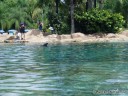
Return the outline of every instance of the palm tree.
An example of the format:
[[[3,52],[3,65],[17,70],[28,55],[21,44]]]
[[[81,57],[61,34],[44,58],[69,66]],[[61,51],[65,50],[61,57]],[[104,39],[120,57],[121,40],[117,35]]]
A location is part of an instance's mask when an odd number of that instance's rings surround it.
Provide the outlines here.
[[[75,32],[75,24],[74,24],[74,0],[69,1],[71,2],[71,34]],[[72,35],[71,35],[72,36]]]

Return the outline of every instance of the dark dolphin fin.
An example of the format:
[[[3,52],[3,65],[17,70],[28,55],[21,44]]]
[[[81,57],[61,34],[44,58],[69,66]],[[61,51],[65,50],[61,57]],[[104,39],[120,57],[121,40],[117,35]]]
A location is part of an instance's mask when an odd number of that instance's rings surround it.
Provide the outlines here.
[[[47,47],[48,45],[48,43],[45,43],[41,46]]]

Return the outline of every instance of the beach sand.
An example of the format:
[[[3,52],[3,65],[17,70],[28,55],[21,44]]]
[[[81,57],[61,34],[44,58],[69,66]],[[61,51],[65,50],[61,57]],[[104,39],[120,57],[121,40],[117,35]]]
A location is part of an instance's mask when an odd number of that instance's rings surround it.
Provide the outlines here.
[[[109,33],[108,34],[98,33],[85,35],[85,34],[79,32],[71,34],[63,34],[61,35],[53,34],[45,36],[44,37],[43,33],[35,29],[30,30],[29,32],[25,33],[25,41],[27,41],[29,43],[88,43],[92,42],[90,43],[97,42],[128,42],[128,30],[123,31],[117,34]],[[0,34],[0,42],[3,43],[4,43],[5,40],[10,39],[10,38],[11,37],[11,39],[15,39],[16,36],[14,34],[14,36],[9,36],[11,35],[4,33],[6,34]]]

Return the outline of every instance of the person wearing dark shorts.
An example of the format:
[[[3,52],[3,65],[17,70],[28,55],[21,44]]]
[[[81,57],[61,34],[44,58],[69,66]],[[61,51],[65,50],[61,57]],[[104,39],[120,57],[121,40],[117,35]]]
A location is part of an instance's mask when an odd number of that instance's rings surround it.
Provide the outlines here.
[[[20,27],[21,39],[21,40],[25,40],[25,28],[24,24],[21,24]]]

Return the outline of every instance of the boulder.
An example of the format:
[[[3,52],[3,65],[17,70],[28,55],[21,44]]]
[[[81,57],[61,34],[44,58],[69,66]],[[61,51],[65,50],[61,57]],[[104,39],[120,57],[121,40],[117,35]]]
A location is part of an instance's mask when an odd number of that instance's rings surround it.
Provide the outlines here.
[[[71,39],[71,35],[61,35],[61,39]]]
[[[110,33],[105,36],[108,38],[116,38],[117,37],[116,34]]]
[[[73,33],[72,36],[72,38],[85,38],[85,34],[81,33]]]

